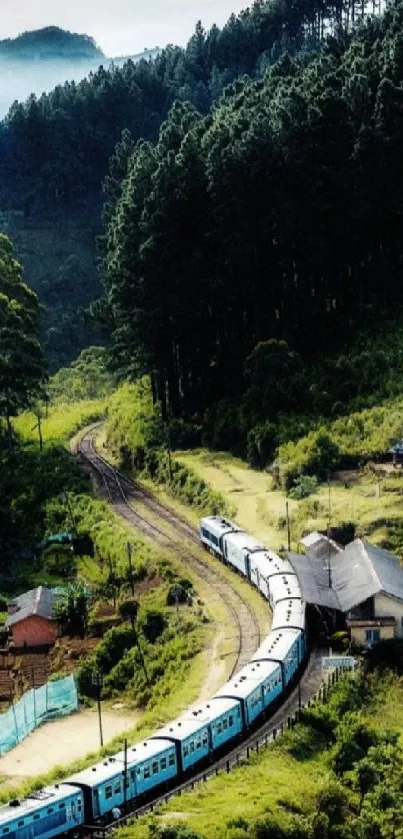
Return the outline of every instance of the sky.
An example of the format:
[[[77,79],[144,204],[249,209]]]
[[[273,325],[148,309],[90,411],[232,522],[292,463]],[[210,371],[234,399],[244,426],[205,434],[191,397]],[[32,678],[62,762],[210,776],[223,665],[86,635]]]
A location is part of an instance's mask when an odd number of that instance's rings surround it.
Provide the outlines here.
[[[247,0],[66,0],[4,0],[0,0],[0,39],[14,37],[24,31],[41,28],[45,26],[56,25],[74,32],[85,33],[93,37],[106,55],[111,57],[141,52],[145,48],[162,47],[169,43],[184,45],[192,33],[197,20],[201,19],[206,29],[213,24],[223,25],[232,12],[237,13],[250,4]]]

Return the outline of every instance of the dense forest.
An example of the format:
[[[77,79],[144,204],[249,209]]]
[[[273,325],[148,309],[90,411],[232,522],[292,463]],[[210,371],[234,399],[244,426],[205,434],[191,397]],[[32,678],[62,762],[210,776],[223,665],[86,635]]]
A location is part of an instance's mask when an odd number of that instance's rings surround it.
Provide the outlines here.
[[[27,267],[27,279],[47,306],[44,324],[45,347],[53,369],[72,360],[83,347],[98,339],[93,332],[88,335],[88,325],[81,310],[99,294],[94,238],[100,231],[100,219],[103,196],[101,186],[107,172],[109,159],[124,129],[129,130],[134,140],[156,141],[162,124],[175,101],[190,102],[202,115],[206,115],[225,87],[246,74],[252,78],[262,78],[269,67],[284,54],[307,56],[321,48],[330,33],[349,30],[365,15],[380,12],[379,0],[350,0],[325,3],[321,0],[311,0],[297,4],[287,0],[256,0],[250,8],[238,16],[233,15],[221,30],[215,27],[206,33],[199,23],[186,48],[168,46],[153,60],[129,61],[122,67],[101,68],[80,83],[66,82],[47,94],[14,104],[0,127],[0,203],[3,225],[15,241],[18,255]],[[52,302],[53,275],[57,286],[59,274],[63,278],[56,295],[63,308],[63,318]],[[81,283],[85,286],[84,295],[79,294]],[[70,281],[74,286],[73,294],[68,291]],[[73,255],[77,260],[72,270],[71,261]],[[343,41],[344,35],[338,38],[341,50]],[[66,228],[69,250],[66,254]]]
[[[113,359],[124,376],[148,372],[165,416],[207,420],[213,414],[213,442],[224,447],[240,441],[255,428],[270,440],[280,412],[335,415],[344,413],[367,381],[366,395],[384,389],[390,378],[402,376],[402,359],[396,352],[375,351],[368,360],[365,330],[359,343],[357,333],[370,328],[374,337],[384,319],[400,312],[402,263],[401,228],[403,201],[400,160],[403,126],[403,5],[397,2],[381,16],[368,18],[349,35],[337,29],[325,39],[320,52],[283,55],[260,79],[241,78],[228,87],[211,112],[204,116],[190,103],[176,102],[155,143],[141,142],[135,146],[126,132],[112,159],[106,189],[104,253],[105,319],[112,330]],[[355,339],[357,355],[349,358],[341,351]]]

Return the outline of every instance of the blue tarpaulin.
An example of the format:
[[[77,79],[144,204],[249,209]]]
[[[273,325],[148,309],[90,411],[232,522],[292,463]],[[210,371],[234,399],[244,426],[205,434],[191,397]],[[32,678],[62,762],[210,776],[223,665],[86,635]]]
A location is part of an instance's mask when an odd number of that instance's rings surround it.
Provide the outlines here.
[[[55,681],[49,681],[40,688],[32,689],[23,695],[19,701],[13,704],[8,711],[0,715],[0,755],[4,754],[20,742],[37,727],[43,723],[69,714],[78,709],[78,700],[74,675]]]

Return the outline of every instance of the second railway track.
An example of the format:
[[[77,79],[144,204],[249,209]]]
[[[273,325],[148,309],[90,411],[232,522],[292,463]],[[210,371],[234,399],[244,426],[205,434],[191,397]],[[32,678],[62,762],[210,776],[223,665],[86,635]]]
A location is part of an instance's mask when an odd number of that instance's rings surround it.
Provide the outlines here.
[[[87,430],[78,445],[78,450],[82,458],[97,475],[104,488],[110,503],[119,514],[145,535],[167,549],[174,550],[180,557],[191,565],[195,573],[209,585],[214,587],[215,594],[223,603],[231,616],[235,640],[235,652],[230,677],[247,663],[261,642],[261,633],[258,619],[250,603],[227,578],[218,562],[215,569],[208,560],[198,555],[185,544],[184,540],[193,544],[200,550],[200,543],[197,533],[186,520],[164,505],[148,491],[116,469],[101,456],[94,446],[94,438],[97,432],[97,426]],[[142,506],[142,514],[134,509],[129,502],[138,500]],[[167,533],[165,528],[168,523],[171,533]],[[144,514],[144,509],[151,514],[151,518]]]

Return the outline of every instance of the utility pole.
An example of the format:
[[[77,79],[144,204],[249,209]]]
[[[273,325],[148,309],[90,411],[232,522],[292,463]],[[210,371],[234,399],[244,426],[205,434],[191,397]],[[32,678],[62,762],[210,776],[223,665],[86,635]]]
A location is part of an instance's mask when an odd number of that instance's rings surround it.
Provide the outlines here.
[[[71,504],[68,496],[68,492],[64,492],[63,497],[63,498],[68,510],[70,519],[72,524],[73,534],[73,538],[77,537],[77,531],[76,524]]]
[[[287,531],[288,551],[292,550],[291,549],[291,540],[290,527],[289,508],[289,504],[287,500],[286,505],[286,511]]]
[[[127,762],[128,764],[127,755],[127,739],[125,739],[124,744],[124,769],[123,773],[124,795],[124,815],[127,811],[127,791],[128,783]]]
[[[129,580],[131,588],[132,597],[134,597],[135,593],[133,576],[132,563],[132,546],[130,542],[128,540],[127,545],[127,550],[129,569]]]
[[[331,510],[330,480],[330,474],[328,477],[328,526],[327,530],[328,548],[328,585],[329,589],[332,588],[331,565],[331,557],[330,534]]]
[[[101,704],[101,694],[103,679],[102,675],[99,670],[94,670],[92,673],[92,683],[97,689],[97,695],[98,717],[99,724],[100,744],[103,748],[103,731],[102,727]]]
[[[39,439],[39,444],[40,452],[44,451],[43,450],[43,442],[41,426],[41,418],[40,413],[36,414],[37,422],[31,429],[31,431],[38,429]]]

